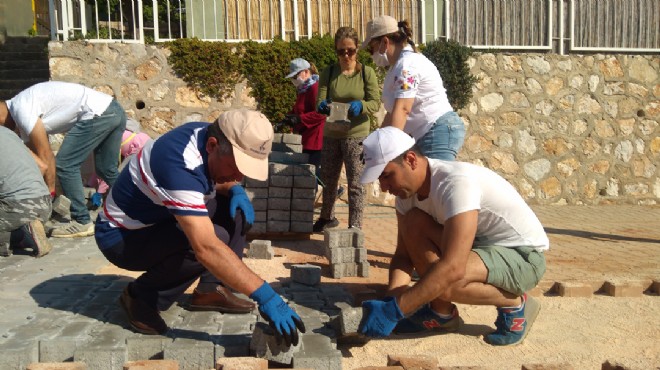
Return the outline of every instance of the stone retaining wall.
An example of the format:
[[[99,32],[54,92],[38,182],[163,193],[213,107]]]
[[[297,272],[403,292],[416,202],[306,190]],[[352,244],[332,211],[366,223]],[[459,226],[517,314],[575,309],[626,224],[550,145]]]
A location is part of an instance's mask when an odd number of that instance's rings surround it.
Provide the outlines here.
[[[657,204],[660,197],[660,128],[660,55],[579,55],[482,53],[469,60],[472,73],[480,78],[470,105],[460,112],[468,127],[465,144],[459,159],[489,167],[507,178],[530,204],[601,204],[606,203]],[[232,96],[222,103],[194,92],[174,74],[167,62],[169,51],[159,46],[132,44],[92,44],[77,41],[49,43],[51,79],[81,83],[116,96],[130,116],[140,121],[148,133],[159,135],[184,122],[215,119],[223,110],[241,107],[256,108],[256,101],[251,97],[245,83],[238,84]],[[392,205],[393,197],[381,193],[376,184],[368,187],[369,201]]]

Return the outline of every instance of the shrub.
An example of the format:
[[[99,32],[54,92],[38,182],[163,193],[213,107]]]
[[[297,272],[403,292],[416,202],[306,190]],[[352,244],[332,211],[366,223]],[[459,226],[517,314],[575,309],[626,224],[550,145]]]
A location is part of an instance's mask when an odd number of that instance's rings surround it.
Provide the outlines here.
[[[473,54],[473,49],[462,45],[454,40],[439,40],[428,42],[423,48],[422,53],[435,64],[438,69],[443,80],[444,86],[447,91],[448,99],[451,105],[455,110],[459,110],[465,107],[469,102],[472,96],[472,89],[478,78],[470,74],[469,68],[467,64],[467,59]]]

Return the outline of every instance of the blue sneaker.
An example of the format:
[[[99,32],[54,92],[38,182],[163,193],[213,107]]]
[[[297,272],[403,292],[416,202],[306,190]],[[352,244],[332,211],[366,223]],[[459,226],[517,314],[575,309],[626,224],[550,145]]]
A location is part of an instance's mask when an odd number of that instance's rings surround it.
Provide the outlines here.
[[[429,303],[421,308],[412,315],[399,321],[393,332],[396,334],[412,334],[416,333],[445,332],[453,332],[457,331],[460,324],[460,319],[456,305],[452,305],[452,317],[448,319],[444,319],[438,316],[436,312],[432,310]]]
[[[523,304],[521,308],[497,308],[498,314],[495,324],[496,328],[495,332],[491,333],[486,336],[486,341],[492,345],[505,346],[518,344],[522,342],[530,330],[532,325],[540,310],[540,303],[530,296],[525,294],[522,296]]]

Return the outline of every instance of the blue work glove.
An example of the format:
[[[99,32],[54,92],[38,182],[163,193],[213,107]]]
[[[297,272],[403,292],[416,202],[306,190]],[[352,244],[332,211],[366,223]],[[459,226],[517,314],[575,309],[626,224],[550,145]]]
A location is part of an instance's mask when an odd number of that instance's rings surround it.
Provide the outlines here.
[[[279,344],[283,338],[287,346],[293,345],[297,345],[299,341],[298,330],[304,334],[306,330],[304,324],[298,314],[292,310],[272,288],[266,281],[261,286],[250,295],[250,298],[256,301],[259,306],[259,311],[263,318],[267,320],[270,326],[275,330],[278,343]]]
[[[95,192],[91,197],[90,199],[91,203],[94,208],[95,209],[101,206],[103,202],[103,195],[97,192]]]
[[[350,106],[348,110],[348,114],[353,117],[360,115],[362,112],[363,106],[361,101],[357,100],[356,100],[349,103]]]
[[[251,226],[254,222],[255,215],[253,207],[246,193],[242,186],[237,184],[233,186],[229,189],[230,204],[229,205],[230,218],[235,219],[237,209],[239,208],[242,210],[246,223]]]
[[[323,100],[319,105],[317,109],[317,112],[325,115],[330,115],[330,109],[329,104],[333,102],[332,101],[331,99],[325,99],[327,100]]]
[[[362,303],[363,309],[367,310],[366,316],[364,317],[360,326],[360,332],[371,337],[385,337],[389,335],[395,327],[398,321],[402,319],[404,316],[397,303],[395,297],[387,297],[382,300],[369,300]]]

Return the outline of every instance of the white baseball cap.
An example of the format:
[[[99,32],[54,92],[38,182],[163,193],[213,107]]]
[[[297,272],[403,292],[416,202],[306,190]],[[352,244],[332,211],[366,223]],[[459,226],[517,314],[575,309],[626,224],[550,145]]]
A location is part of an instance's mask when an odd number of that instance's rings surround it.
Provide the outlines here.
[[[379,178],[386,165],[391,161],[413,147],[415,140],[409,135],[400,129],[390,126],[374,130],[363,142],[363,158],[365,162],[365,167],[360,182],[364,184],[373,182]]]
[[[215,122],[232,145],[236,165],[241,173],[245,176],[257,180],[264,181],[268,179],[268,156],[272,148],[272,142],[274,135],[273,127],[269,120],[261,113],[257,111],[245,109],[237,109],[222,113]]]

